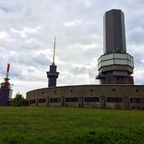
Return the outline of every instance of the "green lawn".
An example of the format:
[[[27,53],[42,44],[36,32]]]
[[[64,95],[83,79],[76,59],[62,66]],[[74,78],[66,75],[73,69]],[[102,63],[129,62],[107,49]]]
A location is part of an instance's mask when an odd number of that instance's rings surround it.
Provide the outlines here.
[[[46,143],[55,144],[115,144],[113,143],[120,144],[144,144],[144,111],[137,111],[115,110],[93,109],[77,108],[55,107],[0,107],[0,144],[32,144],[48,144]]]

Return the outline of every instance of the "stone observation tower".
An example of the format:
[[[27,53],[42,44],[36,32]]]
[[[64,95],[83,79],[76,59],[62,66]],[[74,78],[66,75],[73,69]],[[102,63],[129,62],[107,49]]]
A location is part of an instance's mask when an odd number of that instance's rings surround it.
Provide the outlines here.
[[[113,9],[105,13],[104,18],[103,27],[104,25],[103,40],[103,50],[104,54],[99,57],[98,62],[98,69],[99,73],[96,78],[100,80],[100,84],[134,84],[132,75],[134,67],[133,58],[131,55],[126,52],[126,47],[125,32],[124,13],[120,10]]]
[[[48,83],[48,87],[56,87],[56,79],[58,78],[59,72],[57,72],[57,66],[56,66],[54,61],[55,59],[55,49],[56,43],[56,39],[55,37],[54,44],[54,48],[53,61],[52,65],[50,65],[50,71],[47,72]]]

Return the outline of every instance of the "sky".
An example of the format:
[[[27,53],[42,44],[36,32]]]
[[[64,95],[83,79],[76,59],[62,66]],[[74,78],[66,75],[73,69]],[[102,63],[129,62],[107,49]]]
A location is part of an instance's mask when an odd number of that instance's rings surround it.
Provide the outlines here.
[[[57,71],[60,72],[59,77],[57,80],[57,86],[74,85],[99,84],[99,80],[94,79],[98,75],[97,64],[97,60],[103,53],[103,16],[105,12],[114,9],[120,9],[124,12],[125,18],[126,44],[127,52],[134,57],[134,83],[140,85],[144,84],[144,10],[144,0],[1,0],[0,3],[0,73],[0,81],[3,82],[3,78],[6,78],[7,63],[10,63],[10,70],[9,75],[11,84],[13,84],[13,98],[17,92],[21,92],[25,98],[27,92],[36,89],[48,87],[48,81],[46,73],[49,69],[49,67],[52,63],[54,43],[54,39],[56,36],[56,50],[55,63],[57,66]]]

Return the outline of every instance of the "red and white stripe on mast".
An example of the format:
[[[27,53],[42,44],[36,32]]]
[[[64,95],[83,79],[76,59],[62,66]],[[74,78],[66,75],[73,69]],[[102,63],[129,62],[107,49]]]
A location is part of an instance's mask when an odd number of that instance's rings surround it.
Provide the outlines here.
[[[56,41],[56,36],[54,39],[54,47],[53,60],[53,65],[55,65],[55,53]]]
[[[6,79],[5,77],[4,80],[5,78],[5,82],[7,82],[11,79],[8,78],[9,75],[10,65],[8,62],[7,67]]]

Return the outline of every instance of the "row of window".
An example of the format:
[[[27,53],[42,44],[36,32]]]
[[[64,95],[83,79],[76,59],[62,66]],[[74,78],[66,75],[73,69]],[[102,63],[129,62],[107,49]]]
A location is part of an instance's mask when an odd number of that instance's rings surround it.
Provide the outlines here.
[[[144,103],[144,98],[130,98],[130,102],[133,103]]]

